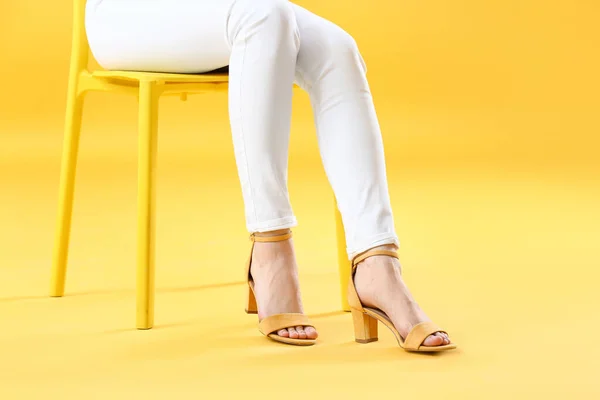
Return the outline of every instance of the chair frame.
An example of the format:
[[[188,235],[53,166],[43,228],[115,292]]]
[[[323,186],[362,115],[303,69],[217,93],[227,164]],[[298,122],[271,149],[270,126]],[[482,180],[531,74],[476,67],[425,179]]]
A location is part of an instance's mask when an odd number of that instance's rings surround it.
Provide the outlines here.
[[[152,328],[154,324],[155,217],[157,140],[158,132],[158,103],[161,95],[178,95],[185,102],[189,93],[202,93],[228,90],[228,74],[207,74],[197,75],[175,74],[158,74],[139,72],[89,71],[90,51],[85,29],[85,14],[86,0],[74,0],[72,43],[65,125],[59,194],[59,206],[52,266],[51,297],[63,297],[65,289],[76,172],[83,110],[84,96],[91,91],[113,92],[134,95],[139,99],[138,120],[138,197],[137,298],[136,327],[143,330]],[[350,311],[346,296],[351,267],[347,257],[344,230],[340,214],[335,204],[339,270],[342,298],[342,309]]]

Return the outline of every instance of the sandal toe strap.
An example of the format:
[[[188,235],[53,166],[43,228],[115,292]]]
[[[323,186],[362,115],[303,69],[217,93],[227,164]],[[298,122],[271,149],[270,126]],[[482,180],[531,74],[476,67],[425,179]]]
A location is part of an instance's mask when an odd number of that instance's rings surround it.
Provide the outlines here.
[[[286,313],[284,314],[278,314],[267,317],[260,321],[259,325],[259,329],[264,335],[268,335],[272,333],[276,332],[282,329],[287,328],[299,326],[309,326],[314,327],[311,322],[309,318],[303,314],[295,313]]]
[[[419,349],[426,338],[431,335],[437,332],[447,333],[432,322],[424,322],[414,326],[407,336],[404,345],[405,349],[415,351]]]

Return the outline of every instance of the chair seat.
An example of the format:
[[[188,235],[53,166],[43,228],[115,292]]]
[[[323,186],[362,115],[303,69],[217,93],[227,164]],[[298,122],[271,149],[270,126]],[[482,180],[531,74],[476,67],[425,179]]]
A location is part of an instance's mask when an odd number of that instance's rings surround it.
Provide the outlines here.
[[[147,72],[125,71],[99,70],[92,73],[92,76],[96,78],[135,81],[147,80],[164,82],[165,83],[225,83],[229,81],[228,73],[224,72],[215,72],[199,74],[184,74],[162,73]]]

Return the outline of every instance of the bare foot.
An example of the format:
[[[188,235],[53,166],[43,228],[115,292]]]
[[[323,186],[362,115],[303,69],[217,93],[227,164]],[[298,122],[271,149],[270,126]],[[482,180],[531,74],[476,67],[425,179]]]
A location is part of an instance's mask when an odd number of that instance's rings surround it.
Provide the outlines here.
[[[254,281],[254,288],[258,309],[258,315],[260,320],[272,315],[284,313],[304,313],[302,304],[298,278],[297,267],[292,239],[276,242],[256,242],[253,251],[251,269],[251,274]],[[298,326],[280,330],[276,333],[280,336],[295,339],[315,339],[319,336],[314,327]],[[288,233],[288,230],[265,233],[259,233],[255,236],[275,236]]]
[[[412,327],[422,322],[431,321],[417,304],[403,280],[399,261],[393,257],[385,256],[373,256],[361,262],[358,266],[354,279],[357,292],[363,305],[380,309],[387,314],[402,337],[406,338]],[[424,340],[423,345],[428,346],[437,346],[451,344],[450,340],[446,333],[438,332],[429,336]],[[395,245],[380,246],[377,250],[396,250]]]

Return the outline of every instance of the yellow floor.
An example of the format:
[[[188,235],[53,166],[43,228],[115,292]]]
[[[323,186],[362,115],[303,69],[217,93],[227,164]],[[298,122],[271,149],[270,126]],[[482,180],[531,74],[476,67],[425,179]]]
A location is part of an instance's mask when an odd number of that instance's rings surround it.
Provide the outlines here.
[[[59,169],[61,124],[59,116],[22,131],[3,129],[0,158],[0,399],[232,398],[236,395],[261,398],[474,398],[597,398],[600,347],[596,345],[599,322],[597,285],[600,265],[600,191],[598,165],[593,158],[569,158],[568,141],[537,153],[532,143],[524,156],[510,146],[478,140],[476,132],[505,129],[517,138],[533,125],[549,121],[539,115],[479,114],[402,114],[383,108],[380,114],[389,148],[388,167],[392,199],[402,243],[401,255],[406,277],[419,301],[434,320],[451,332],[460,350],[437,356],[407,354],[398,348],[391,334],[384,330],[379,342],[362,346],[353,342],[351,316],[340,312],[335,255],[334,223],[329,188],[317,158],[311,122],[303,98],[294,119],[289,191],[301,226],[295,230],[305,305],[322,334],[318,345],[311,348],[286,347],[266,341],[256,330],[256,317],[243,314],[242,268],[249,244],[244,230],[241,199],[225,118],[181,123],[168,115],[172,107],[183,107],[184,114],[207,99],[182,104],[164,100],[159,175],[156,328],[150,331],[134,331],[135,199],[135,116],[135,100],[104,104],[103,109],[124,111],[112,125],[95,110],[86,120],[79,172],[67,298],[47,299]],[[99,95],[88,104],[99,108]],[[224,109],[224,96],[214,106]]]

